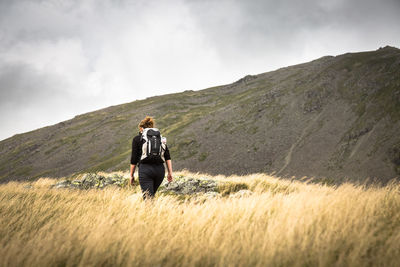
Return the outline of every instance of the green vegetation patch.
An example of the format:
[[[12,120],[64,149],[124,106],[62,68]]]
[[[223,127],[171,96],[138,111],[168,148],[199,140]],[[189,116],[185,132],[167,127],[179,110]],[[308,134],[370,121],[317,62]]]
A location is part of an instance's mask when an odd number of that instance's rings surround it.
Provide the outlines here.
[[[203,152],[199,155],[199,159],[198,157],[199,161],[203,162],[201,161],[204,161],[208,156],[208,152]]]
[[[30,175],[33,169],[33,167],[31,166],[20,166],[22,167],[18,167],[14,169],[11,173],[11,174],[19,176],[26,176]]]
[[[190,158],[197,154],[200,146],[196,140],[193,136],[186,136],[181,138],[180,137],[179,141],[174,142],[173,144],[174,145],[169,148],[171,153],[174,155],[174,158],[181,159],[185,159]]]
[[[218,184],[217,191],[223,195],[221,196],[226,196],[239,191],[249,189],[249,187],[246,183],[240,182],[222,182]]]
[[[111,169],[115,166],[122,162],[124,160],[130,155],[131,151],[129,150],[122,153],[113,153],[110,155],[116,155],[114,156],[109,156],[105,158],[107,159],[100,160],[100,163],[93,166],[81,172],[90,172],[105,171]]]

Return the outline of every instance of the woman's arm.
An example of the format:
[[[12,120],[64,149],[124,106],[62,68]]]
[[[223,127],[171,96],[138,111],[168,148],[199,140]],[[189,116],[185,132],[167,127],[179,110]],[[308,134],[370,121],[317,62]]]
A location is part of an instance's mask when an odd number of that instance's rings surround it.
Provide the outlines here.
[[[167,170],[168,168],[168,173],[167,177],[169,182],[173,181],[172,180],[172,163],[170,159],[168,160],[166,160]]]
[[[135,181],[134,176],[135,170],[140,158],[140,152],[141,154],[139,143],[140,138],[141,137],[137,136],[132,140],[132,150],[130,163],[130,185],[133,185],[134,181]]]
[[[134,181],[134,175],[136,166],[135,164],[131,164],[130,167],[130,185],[133,185]]]

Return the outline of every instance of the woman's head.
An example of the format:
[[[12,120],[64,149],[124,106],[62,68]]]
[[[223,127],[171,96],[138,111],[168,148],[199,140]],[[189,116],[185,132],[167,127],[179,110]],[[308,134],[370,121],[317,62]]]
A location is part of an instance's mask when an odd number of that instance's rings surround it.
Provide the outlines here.
[[[153,118],[148,116],[147,116],[139,123],[138,128],[139,126],[139,131],[142,127],[143,129],[146,128],[154,128],[155,122]]]

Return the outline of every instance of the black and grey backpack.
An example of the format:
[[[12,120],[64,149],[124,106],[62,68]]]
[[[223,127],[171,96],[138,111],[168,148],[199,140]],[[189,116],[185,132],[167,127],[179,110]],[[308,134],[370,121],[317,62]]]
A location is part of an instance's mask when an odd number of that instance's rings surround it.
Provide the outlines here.
[[[162,137],[160,131],[156,128],[145,128],[142,133],[141,137],[142,143],[142,153],[140,161],[142,163],[165,163],[164,153],[166,149],[166,139]]]

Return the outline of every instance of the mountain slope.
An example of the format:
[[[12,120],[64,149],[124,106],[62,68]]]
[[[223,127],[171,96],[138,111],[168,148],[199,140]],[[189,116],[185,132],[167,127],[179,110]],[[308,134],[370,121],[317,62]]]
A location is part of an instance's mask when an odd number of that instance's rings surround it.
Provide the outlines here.
[[[257,75],[249,75],[232,84],[214,87],[199,91],[192,91],[153,97],[147,99],[110,107],[77,116],[73,119],[26,133],[16,135],[0,142],[0,179],[4,181],[18,179],[33,179],[40,176],[63,176],[84,171],[128,169],[132,137],[137,134],[137,124],[146,115],[154,116],[158,127],[168,139],[175,169],[186,169],[214,174],[243,174],[257,172],[275,172],[281,176],[312,176],[336,179],[348,178],[353,179],[378,178],[385,181],[400,174],[400,49],[387,47],[374,51],[346,54],[334,57],[328,56],[306,63],[288,67]]]

